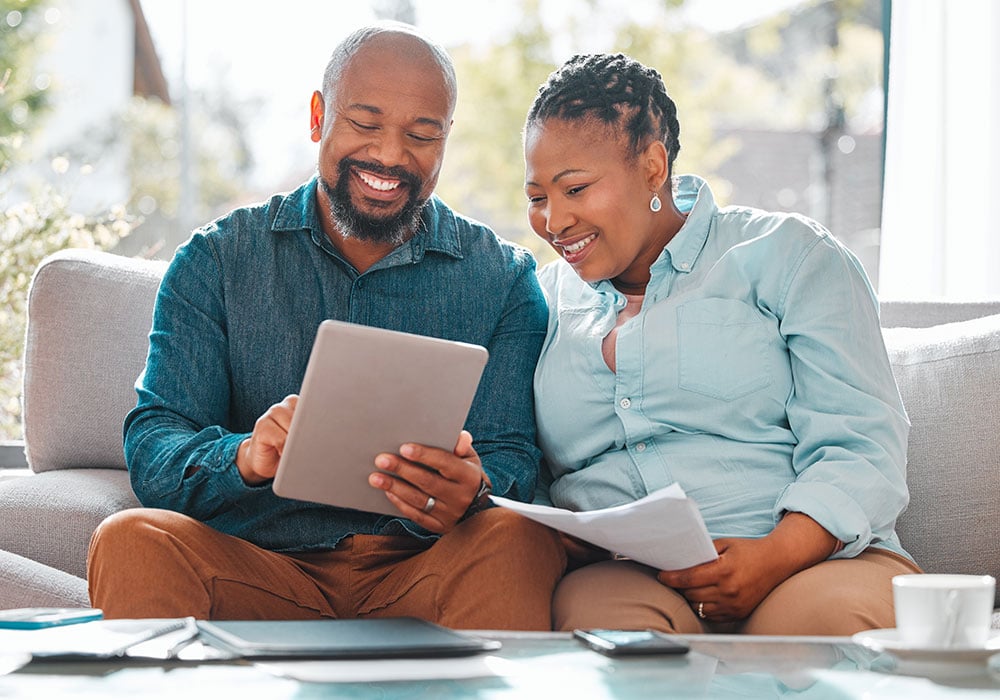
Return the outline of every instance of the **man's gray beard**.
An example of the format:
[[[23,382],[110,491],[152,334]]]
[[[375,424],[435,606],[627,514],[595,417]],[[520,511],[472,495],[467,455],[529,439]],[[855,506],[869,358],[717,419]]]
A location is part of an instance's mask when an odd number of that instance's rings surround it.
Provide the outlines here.
[[[319,176],[319,182],[329,201],[329,210],[334,224],[341,236],[369,242],[397,246],[408,240],[417,229],[420,223],[424,207],[428,201],[411,197],[397,214],[381,218],[369,216],[359,211],[352,201],[346,185],[348,178],[342,172],[335,188],[323,177]]]

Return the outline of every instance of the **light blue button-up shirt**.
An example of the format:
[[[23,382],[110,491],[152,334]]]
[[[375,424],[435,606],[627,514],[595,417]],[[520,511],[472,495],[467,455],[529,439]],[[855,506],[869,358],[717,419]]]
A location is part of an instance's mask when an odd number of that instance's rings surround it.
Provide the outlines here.
[[[576,511],[627,503],[676,481],[698,505],[712,537],[761,537],[770,533],[785,511],[806,513],[845,544],[838,557],[853,557],[871,545],[905,554],[894,532],[895,521],[908,502],[904,465],[909,425],[881,338],[876,297],[858,259],[818,224],[801,216],[739,207],[718,208],[706,182],[691,175],[679,177],[675,200],[689,218],[653,265],[640,313],[620,326],[616,343],[617,372],[608,369],[602,355],[602,340],[612,329],[626,298],[608,281],[584,283],[564,260],[556,260],[538,272],[550,306],[548,334],[535,375],[536,409],[540,443],[552,482],[537,499]]]

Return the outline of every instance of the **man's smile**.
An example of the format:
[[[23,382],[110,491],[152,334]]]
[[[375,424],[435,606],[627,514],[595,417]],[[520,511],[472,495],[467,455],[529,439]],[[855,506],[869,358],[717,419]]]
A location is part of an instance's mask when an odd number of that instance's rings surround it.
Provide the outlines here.
[[[394,179],[386,179],[364,171],[356,170],[358,177],[367,185],[373,189],[383,192],[391,191],[397,188],[402,184],[400,180]]]

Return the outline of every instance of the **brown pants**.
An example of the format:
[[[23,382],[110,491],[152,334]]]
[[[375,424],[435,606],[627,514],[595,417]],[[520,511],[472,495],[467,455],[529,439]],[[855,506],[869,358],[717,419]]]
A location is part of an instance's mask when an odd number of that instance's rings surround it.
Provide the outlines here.
[[[569,573],[558,586],[554,598],[554,626],[559,630],[582,628],[653,629],[684,634],[699,633],[773,635],[849,635],[868,629],[894,627],[894,617],[891,580],[897,574],[920,573],[920,569],[908,559],[880,549],[870,548],[855,558],[827,560],[794,575],[775,588],[744,621],[733,623],[713,623],[699,619],[687,600],[674,590],[659,583],[654,569],[628,561],[605,561],[585,566]]]
[[[335,550],[311,553],[276,553],[217,531],[193,518],[171,511],[143,508],[119,512],[105,520],[94,534],[89,550],[88,573],[91,603],[111,618],[175,617],[192,616],[201,619],[289,619],[415,616],[458,629],[550,629],[552,590],[565,569],[566,557],[555,533],[504,508],[487,509],[465,521],[430,545],[407,536],[356,535],[344,539]]]

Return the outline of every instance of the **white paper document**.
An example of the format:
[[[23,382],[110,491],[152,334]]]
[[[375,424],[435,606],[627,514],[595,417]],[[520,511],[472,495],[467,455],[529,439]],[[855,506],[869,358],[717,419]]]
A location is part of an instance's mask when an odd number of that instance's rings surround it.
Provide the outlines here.
[[[496,504],[514,510],[531,519],[615,553],[661,570],[678,570],[715,560],[717,554],[696,504],[688,498],[679,484],[675,483],[633,502],[605,509],[578,512],[534,504],[527,504],[496,496],[491,497]]]
[[[514,662],[495,656],[474,656],[463,658],[379,659],[295,661],[286,661],[259,663],[255,665],[275,675],[305,682],[326,683],[361,683],[397,681],[452,680],[502,676],[508,674]]]

